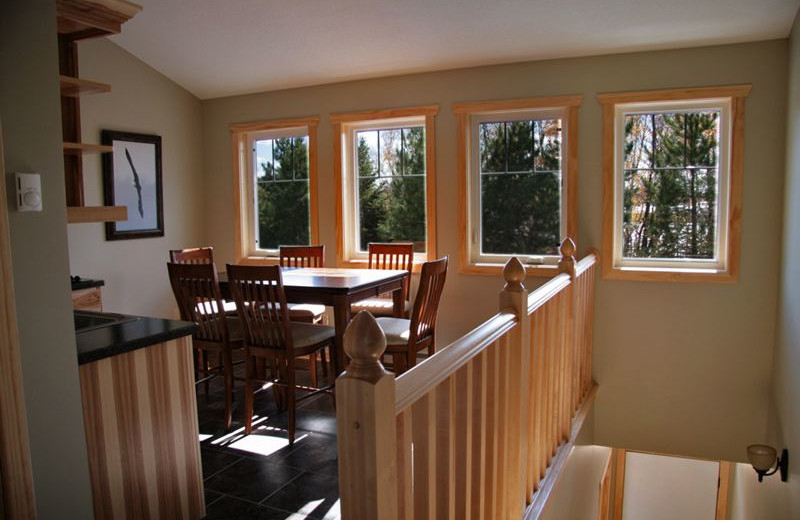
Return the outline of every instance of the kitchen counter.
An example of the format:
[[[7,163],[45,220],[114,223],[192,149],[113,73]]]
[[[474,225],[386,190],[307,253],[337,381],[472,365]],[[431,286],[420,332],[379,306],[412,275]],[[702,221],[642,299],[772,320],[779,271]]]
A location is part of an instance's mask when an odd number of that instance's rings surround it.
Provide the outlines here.
[[[167,319],[138,316],[130,316],[130,320],[76,333],[76,337],[79,365],[96,361],[156,344],[162,343],[192,334],[197,326],[193,323]]]
[[[74,291],[85,289],[100,287],[105,285],[104,280],[96,279],[88,279],[77,276],[73,276],[70,278],[71,284],[71,290]]]

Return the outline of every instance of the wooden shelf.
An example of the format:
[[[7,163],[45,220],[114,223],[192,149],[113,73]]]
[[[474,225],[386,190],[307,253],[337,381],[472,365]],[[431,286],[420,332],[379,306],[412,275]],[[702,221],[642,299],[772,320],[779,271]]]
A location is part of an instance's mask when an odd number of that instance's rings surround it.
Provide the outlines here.
[[[74,223],[105,222],[116,221],[124,221],[128,219],[127,210],[127,206],[67,206],[67,223]]]
[[[111,85],[83,79],[60,75],[61,96],[72,97],[78,97],[82,95],[111,92]]]
[[[82,143],[63,142],[64,154],[79,155],[93,153],[104,153],[113,151],[113,146],[105,145]]]
[[[91,38],[102,37],[118,34],[121,30],[121,25],[141,10],[141,6],[122,0],[56,0],[57,12],[57,25],[59,34],[73,41]]]

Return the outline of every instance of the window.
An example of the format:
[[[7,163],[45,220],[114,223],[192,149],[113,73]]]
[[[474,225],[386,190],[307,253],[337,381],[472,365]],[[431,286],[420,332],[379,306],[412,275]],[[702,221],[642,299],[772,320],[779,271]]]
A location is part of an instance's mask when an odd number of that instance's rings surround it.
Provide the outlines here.
[[[510,256],[515,256],[528,265],[530,274],[544,276],[556,275],[560,243],[567,236],[576,241],[577,112],[582,96],[555,97],[491,102],[472,102],[455,104],[453,110],[459,117],[460,148],[459,153],[463,160],[461,180],[462,210],[461,272],[479,274],[498,274]]]
[[[237,262],[276,260],[279,245],[308,245],[317,241],[318,231],[316,200],[316,130],[318,119],[310,118],[267,122],[231,126],[235,153],[234,168],[237,193],[238,216],[237,221]]]
[[[603,275],[612,278],[647,280],[707,281],[735,281],[738,272],[741,184],[741,155],[744,99],[750,86],[599,95],[604,110],[606,198]]]
[[[439,107],[419,107],[415,108],[333,115],[336,153],[337,207],[338,260],[340,265],[358,265],[367,262],[369,242],[410,242],[414,244],[415,264],[435,258],[435,182],[433,153],[434,119]]]

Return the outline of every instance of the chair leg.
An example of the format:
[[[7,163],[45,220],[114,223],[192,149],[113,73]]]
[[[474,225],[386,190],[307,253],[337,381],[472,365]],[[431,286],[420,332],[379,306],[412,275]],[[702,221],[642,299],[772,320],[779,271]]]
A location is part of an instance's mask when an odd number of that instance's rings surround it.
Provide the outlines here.
[[[325,378],[329,377],[328,376],[328,357],[326,354],[326,349],[324,346],[320,351],[320,357],[322,369],[322,373]]]
[[[253,402],[254,398],[253,391],[253,381],[254,373],[253,358],[248,354],[246,357],[246,363],[245,372],[246,372],[244,389],[245,393],[245,434],[248,435],[252,433],[253,411]]]
[[[408,366],[408,356],[404,353],[392,353],[394,369],[395,374],[398,376],[407,370]]]
[[[209,378],[208,380],[209,372],[209,355],[208,351],[201,349],[201,371],[204,379],[205,378],[204,386],[204,390],[207,398],[209,393]]]
[[[309,374],[312,387],[318,388],[317,369],[317,354],[318,353],[314,352],[310,354],[308,359],[309,365]]]
[[[232,354],[229,348],[220,353],[225,383],[225,412],[226,430],[230,429],[232,422],[232,410],[233,388],[233,371]]]
[[[288,431],[289,445],[292,446],[294,442],[295,434],[296,408],[295,375],[295,365],[287,363],[287,377],[286,396],[288,412]]]

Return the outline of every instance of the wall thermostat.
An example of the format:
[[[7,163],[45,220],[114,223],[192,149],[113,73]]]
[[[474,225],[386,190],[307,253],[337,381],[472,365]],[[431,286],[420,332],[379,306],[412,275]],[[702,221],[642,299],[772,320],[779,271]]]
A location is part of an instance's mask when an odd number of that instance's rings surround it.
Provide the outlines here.
[[[16,173],[17,203],[17,207],[19,211],[42,211],[41,184],[40,175],[36,173]]]

